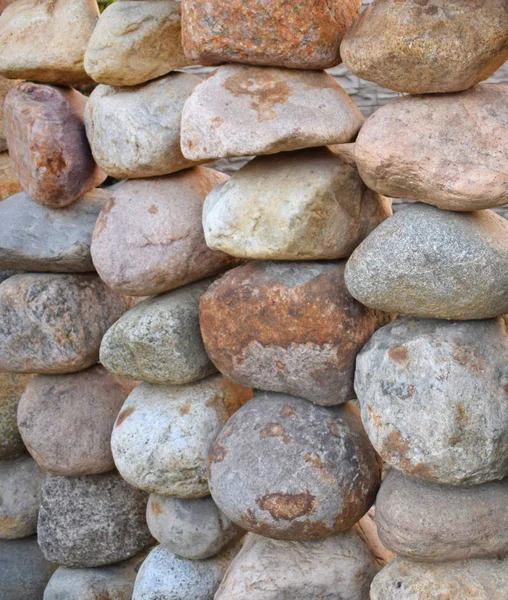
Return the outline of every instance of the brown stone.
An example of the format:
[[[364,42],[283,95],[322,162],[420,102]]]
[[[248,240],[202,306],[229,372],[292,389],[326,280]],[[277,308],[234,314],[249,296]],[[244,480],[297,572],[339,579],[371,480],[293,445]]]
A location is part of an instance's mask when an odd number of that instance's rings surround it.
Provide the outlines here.
[[[358,15],[362,0],[311,0],[301,1],[273,0],[269,2],[261,0],[213,0],[206,2],[182,0],[182,34],[185,52],[190,59],[201,64],[218,64],[226,62],[237,62],[246,64],[275,66],[288,68],[321,70],[335,66],[341,62],[339,50],[341,39]]]
[[[5,132],[3,120],[3,107],[6,95],[11,89],[21,82],[18,80],[10,80],[0,76],[0,151],[2,152],[7,149],[7,142],[5,136]],[[1,10],[1,2],[0,4],[0,12]]]
[[[369,549],[372,555],[372,558],[377,569],[379,570],[383,568],[396,558],[396,554],[387,548],[380,539],[377,525],[375,519],[375,509],[373,506],[365,516],[356,523],[353,529]]]
[[[17,411],[20,398],[32,376],[5,372],[0,372],[0,460],[9,459],[16,457],[27,451],[20,436],[17,424]]]
[[[10,196],[18,193],[22,191],[19,181],[14,171],[13,166],[8,153],[3,151],[0,155],[0,201]]]

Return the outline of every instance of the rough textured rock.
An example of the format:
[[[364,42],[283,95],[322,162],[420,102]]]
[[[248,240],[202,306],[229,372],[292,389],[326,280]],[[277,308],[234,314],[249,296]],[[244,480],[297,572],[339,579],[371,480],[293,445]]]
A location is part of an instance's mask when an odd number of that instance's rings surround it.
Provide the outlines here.
[[[341,39],[359,13],[362,0],[334,0],[330,2],[319,0],[302,3],[277,0],[267,3],[262,0],[253,0],[247,3],[240,0],[214,0],[207,2],[184,0],[182,4],[182,35],[186,55],[198,64],[218,64],[226,62],[237,62],[247,64],[318,70],[333,67],[341,62],[339,50]]]
[[[23,190],[39,203],[58,208],[69,204],[82,195],[101,184],[106,178],[105,173],[99,169],[93,159],[85,133],[84,120],[84,112],[87,100],[82,94],[71,88],[24,82],[11,90],[6,97],[4,105],[5,130],[13,168]]]
[[[480,559],[465,561],[429,564],[397,559],[379,573],[375,578],[371,587],[371,600],[429,600],[444,599],[505,600],[508,583],[508,558],[490,560]]]
[[[91,94],[85,114],[86,131],[95,160],[111,176],[117,178],[137,178],[158,176],[178,171],[196,164],[183,156],[180,146],[180,122],[184,103],[200,79],[192,75],[184,73],[173,73],[141,86],[122,88],[100,85]]]
[[[356,106],[340,86],[327,73],[294,71],[282,69],[229,65],[221,67],[196,87],[185,104],[182,116],[181,142],[183,155],[192,160],[216,159],[226,157],[270,154],[304,148],[349,142],[359,130],[363,122],[363,117]]]
[[[133,557],[153,542],[145,522],[145,515],[147,496],[141,491],[131,487],[114,471],[106,474],[78,477],[69,477],[48,475],[44,481],[38,523],[38,540],[45,557],[49,560],[63,566],[81,568],[97,567],[118,562]]]
[[[362,304],[389,312],[425,318],[455,319],[466,320],[496,317],[508,313],[508,223],[504,218],[491,211],[478,211],[467,213],[444,211],[421,203],[405,208],[381,224],[353,253],[347,264],[345,278],[348,291]]]
[[[231,418],[216,440],[209,457],[209,481],[212,497],[227,517],[244,529],[269,537],[292,540],[308,540],[329,536],[350,528],[366,513],[373,503],[380,481],[380,464],[362,426],[357,408],[350,403],[340,407],[323,407],[314,405],[300,398],[279,394],[259,392]]]
[[[204,199],[214,186],[224,181],[227,177],[210,169],[199,167],[168,177],[124,182],[114,190],[114,200],[108,203],[99,217],[94,233],[91,250],[94,263],[101,277],[108,285],[122,293],[137,296],[158,294],[219,273],[236,264],[236,260],[222,253],[212,251],[206,245],[202,225],[202,212]]]
[[[0,201],[1,201],[10,196],[18,193],[22,191],[19,181],[14,171],[12,163],[7,152],[2,152],[0,155]]]
[[[26,450],[18,430],[17,423],[17,410],[19,400],[28,383],[32,380],[32,375],[22,375],[5,372],[0,372],[0,460],[13,458],[23,454]]]
[[[377,331],[358,356],[355,387],[361,405],[363,422],[375,448],[388,463],[414,477],[452,485],[478,484],[508,476],[508,333],[504,319],[466,322],[450,322],[433,320],[400,319]]]
[[[508,58],[508,8],[505,0],[489,0],[466,2],[459,0],[377,0],[363,12],[362,16],[347,33],[340,48],[342,58],[349,70],[359,77],[397,91],[413,94],[454,92],[468,89],[491,76]]]
[[[346,258],[371,231],[391,214],[390,201],[365,187],[348,152],[340,150],[333,152],[325,147],[255,158],[227,181],[213,189],[206,199],[203,212],[203,225],[208,246],[238,257],[271,260],[302,260]]]
[[[9,78],[25,79],[61,85],[68,84],[72,85],[89,81],[83,65],[85,49],[99,16],[99,9],[95,0],[16,0],[1,13],[0,20],[0,74]]]
[[[126,401],[117,419],[111,442],[115,463],[122,476],[130,484],[153,493],[184,498],[199,498],[209,494],[206,470],[207,459],[212,444],[231,414],[252,396],[252,391],[241,387],[220,376],[214,376],[203,381],[185,386],[153,385],[143,383],[134,390]]]
[[[0,369],[14,372],[52,374],[69,373],[82,370],[96,363],[99,357],[100,342],[105,332],[121,315],[127,308],[127,300],[110,290],[96,275],[34,274],[20,274],[9,278],[0,285]]]
[[[325,539],[305,542],[275,540],[253,534],[248,535],[242,549],[232,562],[215,596],[215,600],[279,600],[283,598],[303,600],[369,600],[369,587],[377,571],[374,565],[370,552],[354,531],[350,530]]]
[[[0,152],[7,150],[7,141],[5,137],[5,132],[3,120],[3,107],[6,95],[13,87],[17,86],[21,82],[18,80],[12,80],[5,78],[0,75]],[[1,2],[0,4],[0,11],[1,9]]]
[[[37,543],[37,537],[33,537],[16,540],[0,541],[0,588],[2,592],[2,600],[41,600],[46,584],[57,566],[46,561]]]
[[[117,2],[108,6],[101,16],[87,46],[84,63],[87,73],[97,82],[114,86],[130,86],[140,84],[186,66],[189,62],[183,52],[181,37],[180,3],[173,0],[136,0],[127,2]]]
[[[370,550],[375,566],[379,571],[396,558],[396,555],[383,545],[379,537],[375,519],[375,509],[373,506],[365,516],[356,523],[353,528],[360,538]]]
[[[497,85],[480,85],[466,92],[439,96],[405,97],[384,106],[369,118],[358,137],[355,147],[355,155],[361,177],[369,188],[389,196],[407,198],[433,204],[443,209],[467,211],[500,206],[508,202],[508,139],[498,133],[508,126],[508,87]],[[508,18],[508,6],[505,10]]]
[[[41,487],[44,477],[44,473],[28,455],[5,461],[0,461],[0,540],[9,540],[21,538],[33,535],[36,531],[37,525],[37,518],[41,493]]]
[[[108,331],[101,342],[100,361],[110,372],[132,379],[155,383],[180,384],[191,383],[217,372],[205,351],[199,325],[199,302],[202,295],[211,284],[212,279],[206,279],[171,292],[145,300],[126,313]]]
[[[99,366],[95,366],[82,372],[68,375],[41,375],[34,378],[27,387],[20,401],[18,409],[18,424],[23,441],[32,456],[42,468],[49,472],[67,476],[90,475],[106,472],[115,468],[110,446],[111,433],[117,416],[125,399],[133,386],[112,375]]]
[[[0,203],[0,221],[7,225],[3,229],[0,241],[0,268],[29,271],[73,273],[94,271],[90,250],[92,235],[96,220],[105,203],[112,196],[105,190],[97,189],[87,193],[69,206],[59,209],[43,206],[35,202],[25,193],[17,194]]]
[[[353,381],[356,355],[381,323],[387,322],[387,317],[360,305],[349,295],[344,282],[345,261],[335,262],[252,262],[229,272],[211,286],[201,299],[200,321],[203,338],[208,355],[220,371],[236,382],[251,387],[286,393],[305,398],[317,404],[328,405],[340,404],[354,398]]]
[[[217,554],[230,543],[238,539],[243,534],[242,530],[228,519],[218,508],[210,496],[196,499],[182,499],[152,494],[147,505],[147,522],[151,533],[169,552],[188,559],[197,560],[209,558]]]
[[[391,470],[383,482],[376,500],[376,521],[380,536],[386,546],[401,556],[418,561],[429,561],[433,562],[502,556],[508,553],[508,515],[506,508],[508,501],[508,480],[476,486],[465,486],[455,487],[419,481]]]

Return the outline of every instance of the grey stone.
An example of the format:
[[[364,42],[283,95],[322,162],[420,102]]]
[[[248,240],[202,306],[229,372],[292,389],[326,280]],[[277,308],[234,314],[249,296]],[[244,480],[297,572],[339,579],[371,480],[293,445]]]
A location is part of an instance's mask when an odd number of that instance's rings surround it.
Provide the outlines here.
[[[17,414],[18,404],[22,394],[32,377],[31,375],[23,375],[5,372],[0,372],[0,460],[8,459],[16,457],[26,452],[26,449],[20,435],[17,424]]]
[[[399,319],[377,331],[358,356],[355,387],[361,405],[363,421],[371,441],[384,460],[396,468],[414,477],[452,485],[479,484],[508,476],[508,336],[505,320],[501,319],[458,323],[434,320]]]
[[[505,219],[491,211],[478,211],[467,213],[445,211],[423,204],[417,204],[405,208],[380,225],[353,253],[347,264],[345,276],[347,286],[352,296],[365,305],[389,312],[425,318],[458,319],[462,320],[481,319],[500,316],[508,312],[508,224]]]
[[[42,497],[38,521],[38,538],[40,546],[46,558],[63,566],[82,568],[97,567],[122,561],[135,556],[153,542],[145,522],[147,495],[129,485],[114,471],[105,474],[77,477],[69,477],[49,475],[43,480]]]
[[[238,539],[244,532],[227,518],[218,508],[211,497],[207,497],[195,499],[182,499],[152,494],[147,505],[147,522],[152,535],[170,552],[184,558],[195,560],[209,558],[217,554],[230,543]]]

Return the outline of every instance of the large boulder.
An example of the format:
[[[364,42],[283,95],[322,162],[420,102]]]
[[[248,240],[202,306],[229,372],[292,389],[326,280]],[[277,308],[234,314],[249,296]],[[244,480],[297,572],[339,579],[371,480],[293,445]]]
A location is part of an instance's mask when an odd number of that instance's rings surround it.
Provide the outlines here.
[[[317,71],[295,71],[273,68],[252,67],[241,65],[227,65],[221,67],[196,87],[185,104],[182,116],[181,144],[184,156],[191,160],[211,160],[227,157],[271,154],[304,148],[349,142],[363,125],[363,118],[359,110],[346,93],[330,75]]]
[[[351,295],[363,304],[384,311],[425,318],[468,320],[496,317],[508,313],[508,221],[492,211],[479,211],[468,213],[445,211],[423,204],[417,204],[405,208],[383,223],[354,251],[347,264],[345,275],[346,284]]]
[[[235,413],[217,438],[209,456],[209,483],[213,499],[227,517],[244,529],[269,537],[290,540],[309,540],[329,536],[350,528],[367,512],[373,503],[380,483],[380,462],[365,433],[356,407],[351,403],[338,407],[315,406],[303,399],[281,394],[257,392],[252,400]]]
[[[0,372],[0,460],[9,459],[16,457],[24,453],[26,449],[20,435],[17,424],[17,411],[19,401],[26,387],[32,378],[32,376],[5,372]]]
[[[0,152],[0,202],[12,195],[17,194],[22,191],[18,178],[15,173],[9,156],[7,152]]]

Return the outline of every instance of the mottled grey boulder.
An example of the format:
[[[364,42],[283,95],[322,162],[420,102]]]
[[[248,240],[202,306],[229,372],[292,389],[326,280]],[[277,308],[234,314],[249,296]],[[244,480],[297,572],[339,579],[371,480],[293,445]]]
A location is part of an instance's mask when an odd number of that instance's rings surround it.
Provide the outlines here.
[[[129,485],[114,471],[107,474],[77,477],[69,477],[48,475],[44,481],[38,523],[38,540],[45,557],[49,560],[64,566],[81,568],[96,567],[119,562],[134,556],[153,542],[145,521],[147,495]]]
[[[17,411],[20,398],[27,385],[33,377],[30,375],[23,375],[4,372],[0,372],[0,460],[17,457],[27,451],[19,432],[17,424]]]
[[[363,422],[373,445],[386,462],[413,477],[454,485],[478,484],[508,476],[508,335],[505,319],[465,322],[450,322],[435,320],[399,319],[377,331],[358,356],[355,387],[361,406]]]
[[[243,528],[268,537],[292,540],[307,540],[325,537],[350,528],[366,513],[373,503],[380,483],[380,462],[363,429],[357,407],[349,403],[336,407],[322,407],[288,395],[259,392],[230,419],[216,440],[209,457],[209,483],[213,499],[226,516]]]
[[[476,486],[450,486],[420,481],[391,470],[383,482],[376,500],[376,522],[380,537],[385,546],[399,555],[413,560],[434,562],[475,558],[494,558],[508,553],[508,479]]]
[[[0,240],[0,268],[29,271],[73,273],[95,271],[91,258],[90,249],[93,230],[100,211],[111,194],[99,188],[88,193],[67,207],[61,208],[51,208],[37,203],[24,193],[14,195],[0,203],[0,221],[5,223]]]
[[[508,222],[502,217],[489,210],[464,213],[445,211],[423,204],[417,204],[400,211],[380,225],[353,253],[346,268],[346,284],[351,294],[361,303],[389,312],[427,318],[458,319],[465,320],[490,318],[508,313]]]
[[[195,560],[208,558],[217,554],[226,546],[233,541],[238,539],[244,532],[224,515],[216,505],[210,496],[196,499],[182,499],[152,494],[147,505],[147,522],[151,533],[168,551],[184,558]]]
[[[100,361],[111,372],[131,379],[154,383],[180,384],[191,383],[215,373],[216,369],[205,352],[199,325],[199,299],[212,283],[210,278],[141,302],[121,317],[108,331],[102,340],[100,352]]]

